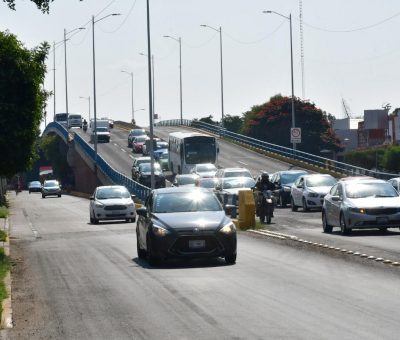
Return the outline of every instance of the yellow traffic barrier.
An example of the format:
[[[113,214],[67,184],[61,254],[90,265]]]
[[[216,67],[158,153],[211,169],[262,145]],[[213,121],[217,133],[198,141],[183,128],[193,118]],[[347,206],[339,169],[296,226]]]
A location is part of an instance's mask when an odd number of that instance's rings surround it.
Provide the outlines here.
[[[249,189],[245,189],[243,190],[239,190],[239,214],[238,225],[239,229],[247,229],[255,227],[255,203],[253,191]]]

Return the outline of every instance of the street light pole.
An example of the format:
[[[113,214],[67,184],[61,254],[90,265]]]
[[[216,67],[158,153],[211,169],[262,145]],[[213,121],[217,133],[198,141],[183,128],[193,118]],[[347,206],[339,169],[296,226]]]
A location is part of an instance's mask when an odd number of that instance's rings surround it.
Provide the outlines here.
[[[96,98],[96,81],[95,54],[95,42],[94,27],[95,23],[96,23],[108,17],[113,16],[117,16],[121,14],[117,13],[113,13],[108,15],[107,15],[95,21],[93,14],[92,17],[92,43],[93,65],[93,95],[94,117],[94,126],[93,124],[94,130],[94,148],[95,154],[94,159],[96,176],[97,174],[97,119]]]
[[[67,35],[75,31],[86,29],[83,27],[79,27],[67,32],[65,28],[64,31],[64,40],[63,38],[64,44],[64,48],[65,68],[65,82],[66,100],[66,113],[69,113],[68,106],[68,94],[67,69],[67,54],[66,47]]]
[[[221,89],[221,134],[223,134],[224,124],[224,99],[223,80],[223,63],[222,44],[222,28],[221,26],[217,29],[208,25],[202,24],[201,27],[207,27],[215,31],[219,32],[220,40],[220,69]]]
[[[134,75],[133,77],[133,72],[128,72],[124,70],[121,70],[121,72],[129,74],[131,77],[131,106],[132,124],[136,125],[133,123],[135,122],[134,115],[135,110],[134,109],[134,88],[133,81]]]
[[[180,117],[181,125],[183,125],[183,114],[182,95],[182,64],[181,41],[181,37],[180,37],[177,39],[171,36],[167,35],[164,36],[164,37],[173,39],[179,43],[179,61],[180,79]]]
[[[56,109],[56,79],[55,56],[55,45],[56,45],[54,41],[53,42],[53,107],[54,105],[53,111],[54,109],[53,116],[53,121],[55,121]]]
[[[291,63],[291,92],[292,90],[291,102],[292,128],[296,128],[295,119],[295,114],[294,93],[294,86],[293,65],[293,57],[292,36],[292,23],[291,12],[288,17],[277,12],[269,10],[265,11],[262,12],[270,14],[272,13],[280,16],[284,18],[289,20],[290,24],[290,43]],[[293,142],[292,147],[295,152],[296,149],[296,144],[297,143]]]

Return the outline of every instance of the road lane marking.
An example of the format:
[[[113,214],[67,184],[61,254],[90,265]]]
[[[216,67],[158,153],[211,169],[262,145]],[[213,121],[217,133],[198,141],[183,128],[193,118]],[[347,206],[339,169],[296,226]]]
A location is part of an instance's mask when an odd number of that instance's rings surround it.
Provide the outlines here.
[[[37,230],[33,224],[30,220],[25,208],[23,208],[23,214],[27,220],[28,221],[28,225],[30,228],[32,232],[36,239],[41,238],[41,236],[39,232]]]

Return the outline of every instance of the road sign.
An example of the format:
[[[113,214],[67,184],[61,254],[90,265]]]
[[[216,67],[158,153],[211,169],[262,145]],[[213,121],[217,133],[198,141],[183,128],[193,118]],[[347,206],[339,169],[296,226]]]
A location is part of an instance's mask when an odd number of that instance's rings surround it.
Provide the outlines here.
[[[296,128],[291,128],[290,136],[291,138],[291,143],[301,143],[301,128],[298,128],[294,127]]]

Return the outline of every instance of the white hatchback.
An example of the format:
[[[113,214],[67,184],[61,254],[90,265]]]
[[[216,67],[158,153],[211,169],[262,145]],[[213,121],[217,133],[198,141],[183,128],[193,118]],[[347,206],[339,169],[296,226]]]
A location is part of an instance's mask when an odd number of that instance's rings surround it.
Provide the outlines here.
[[[307,174],[299,177],[294,183],[291,188],[291,207],[292,211],[296,211],[299,206],[303,208],[303,211],[308,211],[312,208],[316,208],[321,209],[325,195],[328,193],[332,186],[336,184],[337,180],[333,176],[326,174]]]
[[[96,188],[93,194],[90,198],[90,223],[96,224],[101,220],[125,220],[128,222],[136,222],[136,211],[133,199],[136,196],[130,194],[126,187],[114,185],[115,186],[100,186]]]

